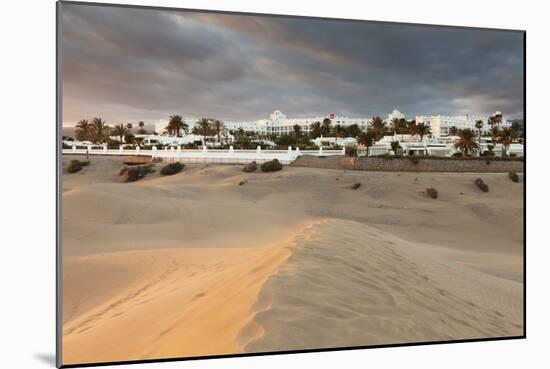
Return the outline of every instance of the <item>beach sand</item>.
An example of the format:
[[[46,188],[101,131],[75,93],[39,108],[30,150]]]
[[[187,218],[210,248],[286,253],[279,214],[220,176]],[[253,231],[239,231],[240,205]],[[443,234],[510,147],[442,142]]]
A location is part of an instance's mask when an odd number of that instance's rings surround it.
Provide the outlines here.
[[[352,172],[340,170],[286,167],[278,173],[243,173],[238,165],[191,165],[175,176],[161,178],[158,171],[135,183],[121,183],[117,173],[122,167],[121,158],[91,157],[92,164],[76,174],[63,175],[63,360],[64,364],[180,357],[288,350],[522,335],[523,303],[523,201],[522,184],[510,181],[506,174]],[[481,176],[491,189],[482,194],[472,182]],[[429,199],[423,192],[428,187],[438,188],[439,199]],[[358,190],[348,189],[355,181],[362,184]]]

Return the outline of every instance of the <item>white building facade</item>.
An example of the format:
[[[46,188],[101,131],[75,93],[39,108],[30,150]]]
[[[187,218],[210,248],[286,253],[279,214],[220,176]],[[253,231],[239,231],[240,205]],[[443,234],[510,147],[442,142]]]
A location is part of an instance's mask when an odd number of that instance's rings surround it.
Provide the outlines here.
[[[333,113],[322,116],[303,118],[289,118],[279,110],[275,110],[267,119],[261,119],[257,121],[249,122],[224,122],[226,128],[233,130],[241,128],[247,131],[252,131],[259,134],[268,135],[275,135],[277,136],[294,133],[294,125],[300,126],[301,132],[305,134],[309,134],[311,125],[317,122],[322,124],[323,120],[327,118],[331,120],[332,125],[350,126],[356,124],[362,130],[366,130],[371,118],[356,118],[344,116],[339,116]]]
[[[445,136],[449,135],[449,131],[451,127],[455,127],[458,129],[469,129],[476,130],[475,125],[477,120],[481,120],[483,123],[482,132],[487,132],[491,129],[488,123],[488,118],[479,116],[461,115],[463,116],[451,116],[435,115],[433,116],[415,116],[416,123],[423,123],[427,124],[431,127],[432,135],[436,137]],[[512,123],[503,117],[500,126],[502,128],[507,127],[511,127]],[[495,114],[501,114],[498,110]]]

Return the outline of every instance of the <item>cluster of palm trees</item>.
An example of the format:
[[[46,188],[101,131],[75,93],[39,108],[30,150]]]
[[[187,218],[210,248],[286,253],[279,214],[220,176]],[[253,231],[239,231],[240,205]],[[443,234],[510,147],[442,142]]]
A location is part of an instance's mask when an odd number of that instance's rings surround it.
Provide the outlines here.
[[[75,135],[77,140],[82,141],[89,141],[95,144],[108,143],[111,136],[118,137],[120,142],[124,141],[128,143],[132,142],[135,139],[132,133],[133,123],[119,124],[112,126],[107,124],[105,120],[99,117],[96,117],[90,120],[83,119],[78,122],[75,128]],[[144,128],[145,124],[142,120],[137,124],[140,128],[139,133],[146,133]]]
[[[77,123],[75,133],[76,139],[80,141],[89,141],[95,143],[99,143],[108,142],[110,134],[113,127],[107,125],[105,120],[99,117],[95,117],[90,121],[86,119],[81,120]]]
[[[221,120],[208,118],[200,118],[195,124],[191,131],[192,134],[202,136],[204,139],[208,136],[216,136],[218,142],[221,142],[222,136],[226,137],[227,131],[224,124]],[[179,137],[189,133],[189,126],[180,115],[171,115],[168,124],[165,129],[168,134]]]
[[[463,152],[467,156],[475,152],[480,150],[482,133],[484,124],[482,120],[477,120],[475,123],[475,128],[477,132],[471,129],[459,129],[455,127],[450,127],[449,133],[454,136],[458,136],[458,139],[455,143],[455,147]],[[487,121],[490,127],[489,131],[491,136],[493,145],[490,149],[490,152],[496,143],[502,144],[503,150],[503,156],[507,153],[510,146],[518,136],[517,128],[513,127],[507,127],[501,128],[502,118],[502,114],[496,114],[489,117]]]

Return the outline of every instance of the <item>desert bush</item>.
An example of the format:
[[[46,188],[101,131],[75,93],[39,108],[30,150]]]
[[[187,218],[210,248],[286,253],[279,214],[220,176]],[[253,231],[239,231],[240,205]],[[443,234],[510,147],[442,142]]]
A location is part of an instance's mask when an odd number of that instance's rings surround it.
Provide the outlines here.
[[[123,182],[133,182],[145,177],[146,174],[153,172],[153,168],[152,165],[141,165],[139,166],[125,167],[118,173],[122,178]]]
[[[257,165],[256,161],[252,161],[252,162],[245,164],[242,169],[244,171],[242,172],[247,172],[247,173],[256,171],[257,169]]]
[[[282,169],[282,164],[277,160],[279,159],[273,159],[273,160],[265,162],[261,165],[261,170],[264,172],[272,172],[277,171]]]
[[[488,192],[489,190],[489,189],[488,185],[484,183],[484,182],[481,178],[477,178],[474,182],[479,189],[483,192]]]
[[[172,175],[176,174],[180,172],[184,169],[184,164],[183,164],[179,162],[176,162],[168,164],[162,168],[160,174],[163,175]]]
[[[247,180],[242,180],[238,182],[238,185],[241,186],[247,183]]]
[[[67,172],[70,173],[75,173],[79,171],[85,166],[89,165],[89,161],[83,161],[75,160],[71,160],[67,168]]]
[[[350,186],[350,189],[356,190],[357,189],[361,186],[361,183],[359,182],[358,182],[354,183],[354,184]]]
[[[508,173],[508,177],[514,182],[519,182],[519,177],[517,173],[512,171]]]
[[[461,158],[463,156],[462,152],[456,152],[452,154],[452,157],[457,158]]]
[[[431,187],[426,189],[426,194],[433,199],[436,199],[438,196],[438,192],[435,188]]]

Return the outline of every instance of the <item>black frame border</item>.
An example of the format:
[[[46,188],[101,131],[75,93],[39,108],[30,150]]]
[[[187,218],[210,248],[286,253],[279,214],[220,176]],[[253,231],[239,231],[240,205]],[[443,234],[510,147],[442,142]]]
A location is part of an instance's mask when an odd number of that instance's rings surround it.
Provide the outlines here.
[[[56,117],[56,187],[56,358],[56,368],[72,368],[134,364],[174,362],[230,358],[265,356],[274,355],[345,351],[384,348],[424,346],[463,343],[500,341],[526,339],[527,335],[527,276],[526,251],[527,229],[526,214],[527,200],[526,196],[527,182],[527,145],[526,72],[526,30],[493,28],[400,22],[373,20],[340,18],[281,14],[275,14],[188,8],[93,2],[65,0],[57,0],[56,5]],[[395,25],[484,30],[507,32],[519,32],[523,34],[523,114],[524,148],[523,205],[523,335],[513,336],[418,342],[375,345],[277,351],[212,355],[153,359],[131,360],[108,362],[95,362],[63,365],[62,360],[62,231],[62,208],[61,204],[62,176],[62,147],[61,143],[62,129],[62,48],[61,8],[63,4],[151,10],[189,12],[212,14],[253,16],[264,16],[278,18],[313,19],[313,20],[392,24]]]

